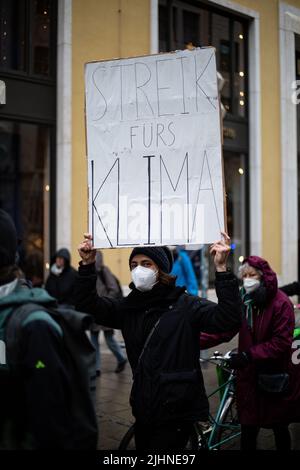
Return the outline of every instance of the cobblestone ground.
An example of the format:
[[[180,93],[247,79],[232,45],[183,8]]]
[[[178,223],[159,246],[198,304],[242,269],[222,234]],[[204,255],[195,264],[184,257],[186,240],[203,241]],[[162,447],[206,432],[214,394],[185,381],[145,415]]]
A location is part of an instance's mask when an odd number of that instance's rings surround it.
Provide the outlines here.
[[[132,376],[130,367],[128,364],[123,372],[116,374],[114,370],[116,366],[116,360],[103,341],[103,335],[101,335],[102,373],[97,382],[97,414],[99,422],[99,441],[98,448],[102,450],[112,450],[117,449],[121,439],[126,432],[128,428],[134,421],[128,401],[131,385],[131,380]],[[217,386],[217,381],[215,367],[211,364],[206,364],[202,369],[207,392],[209,395]],[[258,448],[268,450],[274,449],[273,433],[269,430],[261,430],[258,441]],[[293,448],[299,450],[300,448],[300,424],[290,426],[292,432]],[[236,338],[230,344],[222,345],[217,348],[220,352],[224,352],[236,346]],[[214,413],[218,405],[217,397],[210,403],[212,412]],[[230,449],[239,449],[239,439],[230,446]],[[122,341],[121,335],[117,332],[117,338]],[[210,354],[215,350],[210,350]]]

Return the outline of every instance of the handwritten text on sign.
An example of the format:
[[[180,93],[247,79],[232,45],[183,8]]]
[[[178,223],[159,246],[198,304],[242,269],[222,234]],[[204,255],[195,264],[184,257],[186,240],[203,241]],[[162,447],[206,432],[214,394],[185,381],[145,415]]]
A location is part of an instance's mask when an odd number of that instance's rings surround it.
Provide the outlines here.
[[[86,114],[89,179],[89,223],[96,247],[114,247],[119,246],[209,243],[219,238],[220,230],[224,230],[224,214],[220,120],[216,70],[215,51],[212,47],[174,53],[127,59],[88,63],[85,70],[86,90]]]

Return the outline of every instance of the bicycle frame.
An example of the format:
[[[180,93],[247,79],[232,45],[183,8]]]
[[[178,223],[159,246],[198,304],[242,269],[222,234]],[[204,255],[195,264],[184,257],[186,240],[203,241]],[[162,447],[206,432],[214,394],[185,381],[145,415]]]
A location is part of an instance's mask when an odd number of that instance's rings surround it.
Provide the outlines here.
[[[229,373],[229,377],[224,382],[221,378],[219,385],[208,397],[209,398],[220,392],[220,403],[215,418],[210,413],[209,418],[209,424],[207,429],[204,428],[203,423],[199,422],[194,422],[194,427],[197,449],[195,450],[214,450],[236,438],[240,435],[240,425],[223,424],[222,420],[223,420],[225,414],[229,408],[235,395],[235,381],[236,379],[233,371],[227,369],[222,365],[216,365]],[[129,428],[129,429],[123,438],[120,445],[119,450],[127,449],[128,442],[134,437],[134,425]],[[233,434],[216,442],[218,431],[221,429],[233,430]],[[212,363],[212,360],[219,360],[223,361],[225,357],[215,357],[207,360]],[[123,441],[127,443],[122,446]]]
[[[210,394],[208,397],[209,398],[217,393],[223,389],[223,394],[215,419],[210,413],[210,419],[212,423],[212,429],[209,436],[207,444],[209,450],[212,450],[240,436],[240,425],[236,425],[222,424],[221,417],[225,410],[225,405],[229,398],[233,396],[234,390],[234,385],[235,377],[231,372],[229,379]],[[229,429],[235,432],[230,436],[218,442],[215,442],[218,431],[220,428]]]
[[[219,381],[219,386],[212,393],[208,395],[208,399],[220,392],[220,403],[215,418],[211,413],[209,416],[209,420],[211,424],[212,428],[209,435],[206,439],[206,448],[209,450],[213,450],[230,441],[237,438],[241,433],[239,424],[235,425],[225,424],[222,423],[222,419],[230,404],[235,394],[235,380],[236,380],[234,372],[225,368],[225,367],[216,363],[216,367],[224,371],[224,370],[228,371],[229,375],[225,381],[223,381],[223,376]],[[219,429],[221,428],[231,430],[233,431],[233,434],[217,442],[216,441]],[[217,357],[214,357],[213,360],[217,359]]]

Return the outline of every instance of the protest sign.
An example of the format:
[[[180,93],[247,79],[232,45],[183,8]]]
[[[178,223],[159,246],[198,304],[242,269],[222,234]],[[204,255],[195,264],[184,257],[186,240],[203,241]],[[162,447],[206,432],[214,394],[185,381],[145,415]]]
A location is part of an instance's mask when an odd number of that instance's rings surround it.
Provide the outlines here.
[[[133,58],[88,63],[85,67],[87,150],[89,182],[89,227],[94,239],[94,245],[98,248],[145,245],[168,245],[210,243],[220,238],[220,231],[224,229],[224,197],[220,110],[217,83],[215,48],[198,48],[191,50]]]

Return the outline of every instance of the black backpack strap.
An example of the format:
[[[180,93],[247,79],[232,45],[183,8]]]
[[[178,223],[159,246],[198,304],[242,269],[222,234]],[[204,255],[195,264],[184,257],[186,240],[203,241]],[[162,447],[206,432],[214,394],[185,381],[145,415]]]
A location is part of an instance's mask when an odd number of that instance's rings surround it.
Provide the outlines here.
[[[137,366],[134,373],[133,378],[134,379],[138,372],[141,366],[141,361],[144,354],[151,339],[153,335],[161,320],[161,318],[159,318],[156,322],[149,334],[146,340],[138,360]]]

